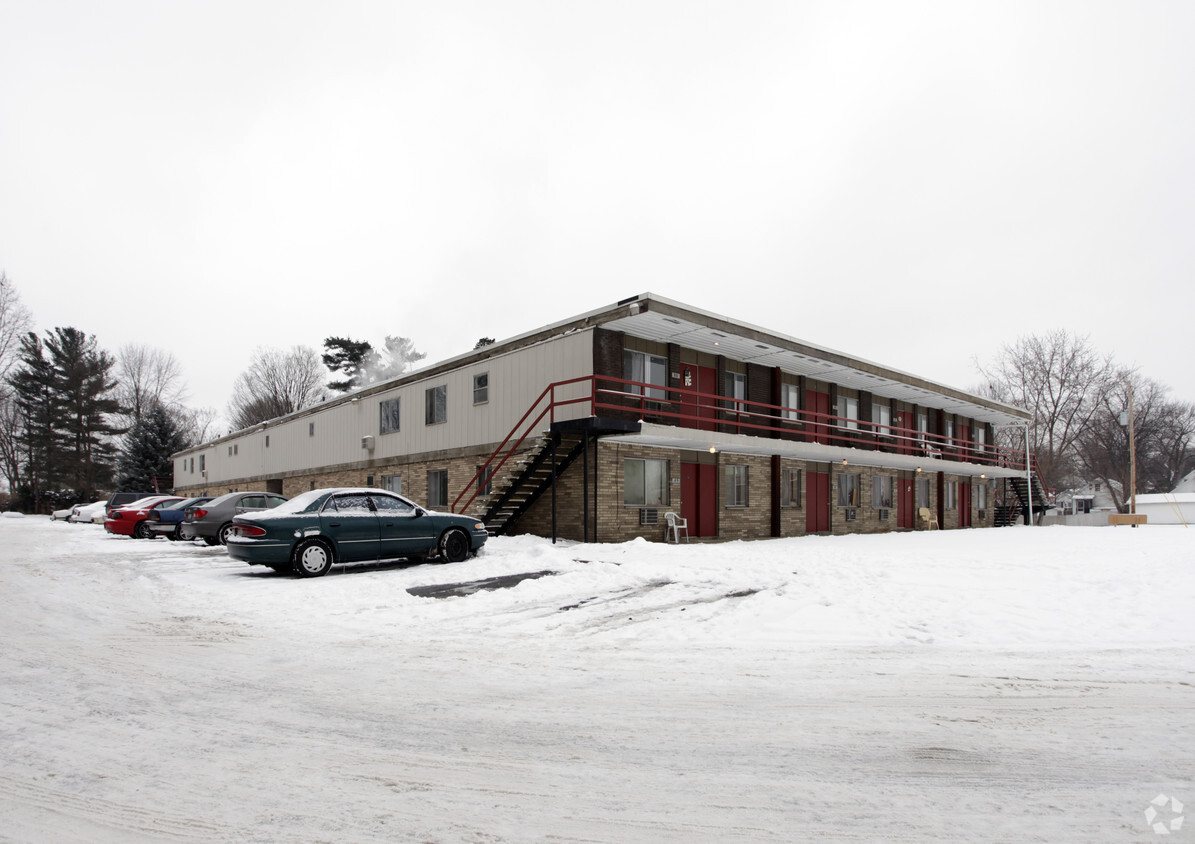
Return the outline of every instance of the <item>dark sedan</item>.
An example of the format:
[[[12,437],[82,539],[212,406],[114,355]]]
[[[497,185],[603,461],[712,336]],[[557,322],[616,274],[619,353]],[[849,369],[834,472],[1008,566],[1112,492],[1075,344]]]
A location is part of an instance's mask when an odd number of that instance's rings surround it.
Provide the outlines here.
[[[199,497],[182,500],[156,510],[150,510],[147,514],[145,523],[151,537],[164,536],[171,540],[177,540],[181,538],[181,528],[186,509],[193,506],[197,506],[212,500],[211,497]]]
[[[479,550],[488,538],[484,524],[472,517],[429,511],[394,493],[375,489],[337,488],[308,491],[271,510],[256,514],[236,516],[227,546],[230,557],[247,563],[268,566],[280,571],[291,570],[304,577],[323,576],[334,563],[368,562],[403,558],[417,560],[435,555],[448,562],[460,562]]]
[[[188,541],[201,537],[207,545],[225,544],[235,516],[243,513],[266,510],[285,502],[286,498],[278,494],[254,491],[241,491],[226,494],[212,499],[204,504],[192,506],[185,509],[180,531],[180,539]]]

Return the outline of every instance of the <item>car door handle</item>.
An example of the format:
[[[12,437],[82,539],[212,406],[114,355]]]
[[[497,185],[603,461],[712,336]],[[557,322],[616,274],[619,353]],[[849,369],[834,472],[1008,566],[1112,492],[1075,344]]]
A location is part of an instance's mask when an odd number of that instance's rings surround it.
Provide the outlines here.
[[[340,527],[340,523],[329,523],[329,527],[337,528]]]

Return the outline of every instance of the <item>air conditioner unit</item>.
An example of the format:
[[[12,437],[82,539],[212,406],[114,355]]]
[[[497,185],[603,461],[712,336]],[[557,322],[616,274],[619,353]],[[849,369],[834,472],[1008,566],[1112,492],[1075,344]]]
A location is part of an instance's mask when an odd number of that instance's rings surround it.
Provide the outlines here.
[[[652,508],[640,509],[640,525],[659,525],[659,510]]]
[[[374,437],[371,435],[366,435],[361,438],[361,448],[372,451],[375,446]]]

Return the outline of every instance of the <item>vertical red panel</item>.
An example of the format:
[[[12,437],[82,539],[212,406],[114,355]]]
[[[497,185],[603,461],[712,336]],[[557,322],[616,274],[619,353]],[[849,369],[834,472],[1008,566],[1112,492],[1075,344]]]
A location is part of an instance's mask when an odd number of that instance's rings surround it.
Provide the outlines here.
[[[915,479],[898,477],[896,481],[897,485],[897,527],[912,529],[915,524]]]
[[[830,478],[829,473],[819,472],[806,472],[807,483],[806,496],[806,533],[813,533],[828,532],[830,528],[829,511],[829,500]]]
[[[828,415],[830,411],[830,398],[828,394],[810,390],[806,390],[806,409],[816,414]],[[806,421],[806,441],[822,444],[829,444],[829,426],[826,422]],[[823,417],[815,417],[815,419],[825,419]]]

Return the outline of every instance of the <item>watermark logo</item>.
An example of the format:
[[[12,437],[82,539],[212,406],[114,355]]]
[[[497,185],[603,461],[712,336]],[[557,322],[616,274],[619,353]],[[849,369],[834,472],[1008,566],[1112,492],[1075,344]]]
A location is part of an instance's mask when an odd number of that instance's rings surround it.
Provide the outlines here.
[[[1181,829],[1184,821],[1183,804],[1176,798],[1160,794],[1152,800],[1144,812],[1146,820],[1156,834],[1163,835],[1168,835]]]

